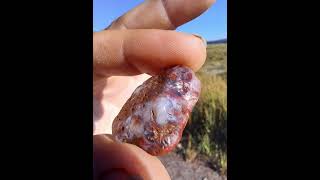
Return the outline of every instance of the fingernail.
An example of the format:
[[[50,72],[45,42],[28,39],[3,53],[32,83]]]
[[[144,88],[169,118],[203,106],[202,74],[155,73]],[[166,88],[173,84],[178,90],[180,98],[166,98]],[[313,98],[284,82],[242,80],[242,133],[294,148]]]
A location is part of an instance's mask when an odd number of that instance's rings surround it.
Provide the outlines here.
[[[201,36],[197,34],[193,34],[194,36],[200,38],[205,46],[206,48],[207,46],[207,40]]]

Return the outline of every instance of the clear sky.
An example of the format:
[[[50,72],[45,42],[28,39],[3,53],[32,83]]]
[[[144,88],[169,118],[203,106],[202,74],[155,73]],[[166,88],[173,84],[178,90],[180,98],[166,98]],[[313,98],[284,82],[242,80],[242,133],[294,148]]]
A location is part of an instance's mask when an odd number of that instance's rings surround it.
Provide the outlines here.
[[[227,0],[216,0],[216,3],[200,16],[192,21],[189,22],[179,27],[177,31],[190,33],[194,33],[198,34],[202,36],[208,40],[216,40],[220,39],[227,38]],[[112,21],[134,7],[143,2],[143,0],[93,0],[93,31],[98,31],[103,29],[109,25]]]

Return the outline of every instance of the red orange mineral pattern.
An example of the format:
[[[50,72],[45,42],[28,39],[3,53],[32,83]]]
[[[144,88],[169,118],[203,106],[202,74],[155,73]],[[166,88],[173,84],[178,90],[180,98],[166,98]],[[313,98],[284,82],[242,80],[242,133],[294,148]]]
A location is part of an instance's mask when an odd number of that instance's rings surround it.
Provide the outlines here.
[[[135,144],[147,152],[152,155],[162,155],[174,149],[180,140],[183,131],[187,123],[190,114],[199,97],[201,86],[200,82],[193,71],[189,68],[184,66],[175,66],[164,71],[159,75],[151,77],[136,89],[123,107],[113,123],[112,130],[113,135],[117,141]]]

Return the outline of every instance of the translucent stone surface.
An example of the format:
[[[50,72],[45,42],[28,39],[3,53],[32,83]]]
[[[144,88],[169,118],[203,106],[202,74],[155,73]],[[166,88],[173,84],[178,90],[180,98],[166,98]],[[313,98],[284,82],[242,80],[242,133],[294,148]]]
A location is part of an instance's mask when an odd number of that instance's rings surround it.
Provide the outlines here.
[[[112,129],[113,135],[117,141],[131,143],[136,145],[153,155],[161,155],[173,150],[180,140],[183,131],[185,127],[192,109],[198,100],[200,93],[200,82],[191,69],[183,66],[176,66],[163,71],[160,75],[151,77],[135,90],[132,95],[125,104],[116,118],[113,123]]]

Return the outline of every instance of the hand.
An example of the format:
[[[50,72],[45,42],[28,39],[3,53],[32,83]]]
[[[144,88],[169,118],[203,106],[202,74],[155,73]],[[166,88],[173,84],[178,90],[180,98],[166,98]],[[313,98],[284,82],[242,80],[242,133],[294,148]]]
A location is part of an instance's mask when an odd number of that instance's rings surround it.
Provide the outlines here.
[[[170,179],[164,167],[156,157],[151,156],[136,146],[124,143],[120,144],[113,141],[111,135],[101,135],[103,134],[112,134],[112,121],[119,112],[121,108],[137,86],[141,84],[152,75],[156,74],[165,67],[180,64],[188,66],[196,72],[203,64],[206,57],[206,49],[203,40],[195,36],[172,31],[177,27],[197,17],[209,7],[215,0],[178,0],[174,1],[166,0],[151,0],[143,3],[127,13],[112,23],[106,30],[99,32],[93,34],[94,94],[94,136],[94,166],[96,176],[101,176],[101,173],[107,171],[111,172],[111,168],[118,167],[130,174],[136,174],[146,179]]]

